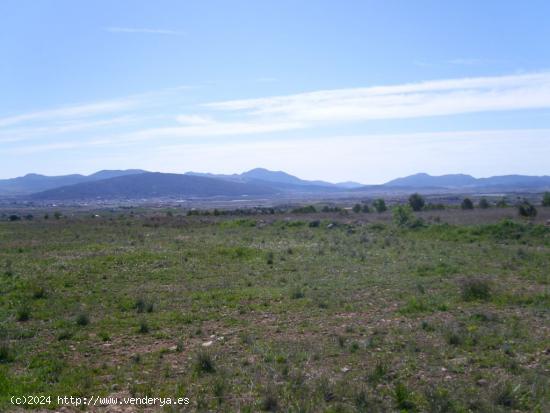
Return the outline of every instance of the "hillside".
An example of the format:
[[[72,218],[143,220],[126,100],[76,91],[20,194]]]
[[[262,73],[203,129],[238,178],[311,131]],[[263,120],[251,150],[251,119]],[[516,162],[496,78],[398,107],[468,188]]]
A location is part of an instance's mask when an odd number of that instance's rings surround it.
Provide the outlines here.
[[[416,174],[392,180],[384,184],[384,186],[394,188],[398,187],[403,188],[419,189],[424,188],[442,188],[469,189],[476,188],[480,189],[487,188],[494,188],[511,189],[522,188],[526,189],[531,188],[546,188],[550,187],[550,176],[536,176],[514,175],[495,176],[486,178],[475,178],[469,175],[461,174],[451,174],[438,176],[434,176],[424,173]]]
[[[93,182],[87,182],[61,187],[31,195],[31,199],[38,200],[75,200],[98,199],[135,199],[173,197],[204,197],[227,196],[253,196],[275,194],[276,191],[272,188],[247,183],[231,182],[210,178],[186,175],[149,172],[145,173],[122,176]]]
[[[130,170],[102,170],[90,175],[73,174],[58,176],[48,176],[32,173],[26,174],[25,176],[0,180],[0,195],[11,196],[30,194],[47,190],[80,183],[85,182],[91,182],[104,179],[146,172],[138,169],[132,169]]]

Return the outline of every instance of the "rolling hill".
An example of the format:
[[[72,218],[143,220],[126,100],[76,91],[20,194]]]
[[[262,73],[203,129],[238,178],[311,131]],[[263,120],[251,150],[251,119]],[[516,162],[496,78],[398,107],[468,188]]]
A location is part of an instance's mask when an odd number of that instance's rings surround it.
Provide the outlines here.
[[[9,196],[25,195],[60,187],[85,182],[91,182],[115,177],[141,173],[146,172],[138,169],[132,169],[130,170],[103,170],[90,175],[73,174],[60,176],[48,176],[31,173],[21,177],[0,180],[0,195]]]
[[[37,193],[29,197],[34,200],[90,200],[113,199],[132,199],[163,198],[167,197],[176,198],[201,197],[231,197],[273,195],[278,191],[272,188],[249,183],[231,182],[218,179],[189,175],[147,172],[143,173],[122,176],[91,182],[85,182],[53,189]]]

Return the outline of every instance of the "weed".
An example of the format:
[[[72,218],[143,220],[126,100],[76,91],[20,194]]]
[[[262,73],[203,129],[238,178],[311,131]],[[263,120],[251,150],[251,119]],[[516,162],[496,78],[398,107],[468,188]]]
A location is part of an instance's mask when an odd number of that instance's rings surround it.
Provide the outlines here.
[[[396,383],[394,390],[394,396],[395,402],[398,408],[405,411],[416,411],[416,405],[413,399],[413,395],[411,391],[402,383]]]
[[[213,358],[209,352],[204,350],[202,350],[197,353],[195,361],[195,371],[199,373],[213,373],[216,371]]]
[[[13,351],[10,345],[6,342],[1,342],[0,345],[0,363],[8,363],[13,361],[14,359]]]
[[[19,307],[17,311],[16,316],[17,321],[22,322],[29,321],[31,312],[29,306],[25,304],[23,304],[23,305]]]
[[[262,398],[261,405],[260,407],[262,411],[267,411],[272,412],[277,411],[279,405],[277,396],[273,388],[272,387],[268,387],[264,392],[264,394]]]
[[[291,298],[294,299],[300,299],[305,297],[305,292],[298,286],[294,288],[291,293]]]
[[[80,326],[87,326],[90,322],[89,316],[86,313],[82,312],[78,314],[76,318],[76,324]]]
[[[141,320],[139,326],[138,332],[141,334],[145,334],[149,333],[150,329],[146,321],[145,320]]]
[[[467,301],[482,300],[487,301],[491,296],[491,288],[490,283],[488,280],[481,278],[469,278],[462,281],[461,286],[461,291],[463,300]]]

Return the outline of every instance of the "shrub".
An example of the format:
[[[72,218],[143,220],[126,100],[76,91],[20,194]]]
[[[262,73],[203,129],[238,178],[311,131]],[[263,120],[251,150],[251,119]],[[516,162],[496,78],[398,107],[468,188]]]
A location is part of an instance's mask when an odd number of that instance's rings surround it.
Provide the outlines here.
[[[355,204],[352,209],[353,212],[356,213],[360,213],[362,209],[360,204]]]
[[[379,198],[381,199],[377,199],[373,202],[373,206],[378,213],[381,213],[387,210],[387,207],[384,199]]]
[[[305,294],[303,290],[298,287],[295,287],[291,293],[291,298],[294,299],[300,299],[305,297]]]
[[[56,211],[55,213],[54,211],[54,215],[53,213],[55,219],[57,220],[61,218],[62,217],[62,213],[58,211]]]
[[[463,335],[460,331],[454,330],[453,330],[448,333],[447,337],[447,341],[449,345],[458,346],[463,344],[464,343],[464,339]]]
[[[413,211],[418,211],[422,210],[425,204],[424,198],[419,194],[415,193],[410,196],[408,200],[409,204]]]
[[[399,383],[395,386],[394,395],[396,403],[398,408],[406,411],[411,410],[415,410],[416,406],[413,400],[413,394],[407,388],[404,384]]]
[[[273,252],[268,252],[266,256],[266,261],[267,265],[273,265],[274,261],[274,256]]]
[[[140,324],[138,331],[141,334],[145,334],[149,333],[150,330],[148,325],[146,321],[141,319]]]
[[[206,351],[198,351],[195,362],[195,368],[196,372],[201,373],[211,373],[215,372],[214,362],[210,354]]]
[[[366,204],[365,203],[362,207],[362,212],[365,213],[370,213],[370,209],[368,205]]]
[[[317,212],[316,208],[312,205],[308,205],[308,206],[299,207],[292,210],[292,213],[313,213]]]
[[[17,321],[24,322],[24,321],[28,321],[30,318],[30,308],[26,305],[22,305],[17,311],[17,316],[16,314]]]
[[[470,198],[464,198],[461,204],[461,209],[466,210],[470,210],[474,209],[474,205]]]
[[[410,207],[402,205],[398,205],[400,206],[395,207],[393,211],[393,221],[397,226],[402,227],[407,227],[413,219],[413,216]]]
[[[479,208],[484,209],[486,209],[490,207],[490,205],[488,201],[485,198],[481,198],[478,205],[479,205]]]
[[[320,221],[318,220],[314,220],[309,222],[308,226],[312,228],[316,228],[320,226]]]
[[[481,278],[471,278],[463,281],[461,287],[462,294],[462,298],[466,301],[483,300],[488,300],[491,295],[491,290],[489,281]]]
[[[508,381],[507,383],[501,384],[497,387],[496,392],[494,396],[494,400],[496,404],[509,408],[516,409],[520,409],[522,406],[522,396],[523,396],[520,385],[513,387]]]
[[[519,215],[523,217],[532,218],[536,216],[537,215],[537,211],[535,207],[528,201],[527,200],[523,200],[518,206],[518,211]]]
[[[268,411],[273,412],[277,410],[278,408],[278,401],[275,393],[273,389],[269,388],[265,391],[265,393],[262,399],[261,406],[261,410],[264,411]]]
[[[76,320],[76,324],[80,326],[84,326],[88,325],[90,321],[88,315],[85,313],[81,313],[77,315]]]
[[[545,192],[543,196],[542,202],[542,206],[546,207],[550,207],[550,192]]]
[[[11,221],[17,221],[21,220],[21,217],[17,215],[13,214],[11,215],[9,215],[8,220]]]
[[[14,358],[12,348],[7,343],[3,342],[1,343],[0,344],[0,363],[7,363],[13,361]]]
[[[448,390],[443,388],[436,388],[430,387],[425,392],[425,396],[428,403],[429,409],[430,412],[439,413],[453,412],[457,411],[455,404],[451,398]]]
[[[46,298],[47,294],[46,290],[44,287],[40,286],[38,287],[36,287],[33,292],[33,298],[36,299],[41,299]]]
[[[57,336],[57,339],[60,341],[67,340],[71,339],[73,336],[73,332],[69,330],[61,330]]]
[[[142,312],[152,313],[154,309],[154,303],[150,302],[145,299],[140,297],[141,298],[136,299],[135,305],[134,306],[138,313],[144,313]]]
[[[407,205],[400,205],[395,207],[393,211],[393,222],[398,226],[404,228],[417,228],[423,226],[423,221],[420,219],[415,217],[412,213],[411,208]]]

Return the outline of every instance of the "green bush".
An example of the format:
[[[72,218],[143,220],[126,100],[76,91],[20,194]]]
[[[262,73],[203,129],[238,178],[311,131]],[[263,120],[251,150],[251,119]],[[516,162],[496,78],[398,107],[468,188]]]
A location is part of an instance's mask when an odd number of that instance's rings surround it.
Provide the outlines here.
[[[518,212],[520,216],[529,218],[533,218],[537,215],[537,211],[534,205],[532,205],[529,201],[525,200],[523,200],[518,206]]]
[[[195,371],[199,373],[212,373],[216,371],[213,359],[209,352],[202,350],[197,353],[195,361]]]
[[[481,198],[478,205],[479,205],[479,208],[484,209],[486,209],[490,207],[490,205],[488,201],[485,198]]]
[[[461,204],[461,209],[466,210],[470,210],[474,209],[474,205],[470,198],[464,198]]]
[[[85,326],[89,324],[90,321],[88,315],[85,313],[81,313],[77,315],[76,320],[77,325],[81,326]]]
[[[407,205],[399,205],[393,209],[393,222],[398,226],[402,228],[417,228],[423,226],[423,221],[420,219],[415,217],[412,212],[410,207]]]
[[[379,198],[381,199],[377,199],[373,202],[373,206],[378,213],[381,213],[387,210],[387,207],[384,199]]]
[[[425,200],[424,199],[420,194],[416,193],[415,193],[410,196],[408,200],[409,204],[413,211],[418,211],[422,210],[425,204]]]
[[[7,343],[3,342],[1,343],[0,344],[0,363],[8,363],[13,361],[14,359],[12,348]]]
[[[542,206],[546,207],[550,207],[550,192],[545,192],[543,196],[542,202]]]
[[[488,300],[491,296],[491,290],[489,281],[485,279],[479,278],[470,278],[463,280],[461,287],[462,297],[465,301],[484,300]]]

